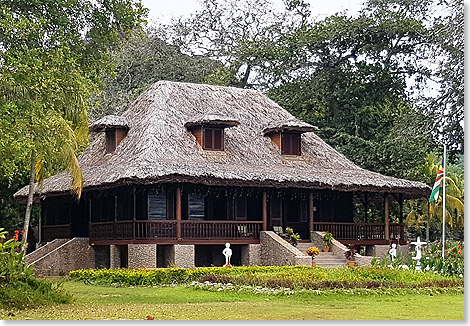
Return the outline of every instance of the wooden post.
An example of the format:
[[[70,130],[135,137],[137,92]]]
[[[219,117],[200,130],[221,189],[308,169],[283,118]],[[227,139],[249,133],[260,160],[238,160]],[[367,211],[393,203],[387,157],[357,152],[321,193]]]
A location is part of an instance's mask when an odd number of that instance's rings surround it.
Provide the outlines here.
[[[385,194],[384,208],[385,218],[384,216],[385,224],[385,238],[386,240],[390,240],[389,225],[389,201],[388,194]]]
[[[262,220],[263,222],[262,227],[262,231],[267,231],[267,195],[266,191],[263,191],[262,196]]]
[[[309,195],[309,229],[310,233],[314,231],[314,196],[313,192],[310,192]]]
[[[402,194],[399,194],[399,222],[402,223],[403,223],[403,198]]]
[[[136,229],[135,231],[136,225],[136,210],[137,206],[136,201],[136,189],[137,188],[133,187],[133,216],[132,229],[133,239],[137,238],[136,237]]]
[[[176,237],[179,241],[181,238],[181,194],[181,188],[178,186],[176,189],[176,218],[177,224],[176,233]]]

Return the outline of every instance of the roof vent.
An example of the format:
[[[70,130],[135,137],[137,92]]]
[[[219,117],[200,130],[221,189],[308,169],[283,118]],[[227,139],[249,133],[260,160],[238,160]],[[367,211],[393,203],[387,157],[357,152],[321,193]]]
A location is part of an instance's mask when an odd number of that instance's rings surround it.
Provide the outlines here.
[[[106,136],[106,153],[113,153],[122,140],[126,137],[129,129],[129,126],[125,117],[112,115],[107,115],[90,125],[89,130],[92,132],[105,132]]]
[[[214,114],[207,114],[205,115],[198,116],[185,123],[185,127],[192,132],[200,146],[205,150],[224,151],[224,128],[238,126],[239,122],[233,119]]]

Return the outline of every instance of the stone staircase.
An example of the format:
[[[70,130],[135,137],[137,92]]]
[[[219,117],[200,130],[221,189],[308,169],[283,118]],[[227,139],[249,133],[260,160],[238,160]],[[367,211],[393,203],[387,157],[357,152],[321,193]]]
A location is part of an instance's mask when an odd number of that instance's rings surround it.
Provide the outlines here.
[[[332,252],[322,252],[320,247],[320,253],[315,258],[316,266],[330,268],[335,267],[339,267],[347,265],[347,259],[343,256],[336,255]],[[296,248],[306,255],[306,251],[308,247],[314,246],[314,244],[309,242],[299,242]]]

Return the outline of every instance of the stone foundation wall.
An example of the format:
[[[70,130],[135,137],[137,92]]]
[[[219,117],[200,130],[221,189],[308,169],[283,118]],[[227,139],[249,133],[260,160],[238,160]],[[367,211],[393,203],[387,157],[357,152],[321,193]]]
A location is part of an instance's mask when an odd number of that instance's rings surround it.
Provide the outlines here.
[[[116,269],[121,267],[121,258],[120,247],[115,245],[110,245],[110,251],[109,249],[110,255],[110,262],[109,264],[111,269]]]
[[[173,248],[171,255],[171,259],[175,265],[176,266],[182,268],[195,268],[195,249],[194,245],[181,245],[177,244],[179,245],[174,245]]]
[[[128,244],[128,268],[156,268],[157,261],[156,254],[157,256],[156,246],[155,244]]]
[[[56,248],[38,260],[34,262],[34,271],[36,276],[52,276],[67,275],[71,270],[94,268],[95,266],[95,251],[89,244],[89,238],[73,238],[62,245]]]
[[[25,261],[30,264],[35,262],[37,260],[44,256],[48,253],[68,242],[71,239],[55,239],[52,241],[47,243],[42,246],[39,247],[32,252],[26,255],[24,258]]]
[[[260,242],[261,264],[265,266],[273,266],[296,265],[302,265],[311,266],[311,257],[304,254],[272,231],[262,231],[260,234]]]
[[[241,264],[245,266],[257,266],[261,265],[261,248],[260,244],[250,244],[242,246],[241,253]]]

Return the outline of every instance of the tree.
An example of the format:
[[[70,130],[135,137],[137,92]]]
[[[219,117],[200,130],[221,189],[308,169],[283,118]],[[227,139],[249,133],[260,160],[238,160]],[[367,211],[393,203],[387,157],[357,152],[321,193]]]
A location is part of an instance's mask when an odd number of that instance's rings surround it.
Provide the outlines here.
[[[129,39],[113,49],[111,53],[112,59],[116,66],[116,71],[103,77],[103,83],[100,87],[100,93],[95,95],[92,100],[94,104],[89,111],[90,120],[96,120],[107,114],[119,114],[125,111],[133,100],[152,84],[160,80],[181,81],[185,82],[202,83],[206,82],[213,71],[222,67],[221,63],[202,56],[190,56],[182,53],[176,46],[167,44],[159,38],[158,34],[153,28],[149,28],[143,33],[137,33]]]
[[[0,162],[0,171],[2,176],[9,178],[26,167],[30,170],[29,192],[25,218],[22,250],[26,250],[26,245],[34,188],[34,181],[38,180],[40,185],[45,176],[59,168],[66,168],[72,175],[71,189],[80,197],[82,185],[81,171],[76,156],[77,150],[88,142],[87,100],[97,88],[104,73],[112,70],[113,66],[109,59],[109,46],[120,38],[129,36],[130,32],[141,23],[146,11],[138,1],[129,0],[99,1],[80,1],[64,0],[55,2],[47,1],[0,1],[0,38],[1,42],[0,61],[0,136],[0,156],[7,159]]]
[[[464,0],[450,0],[448,1],[439,1],[442,8],[441,12],[449,12],[449,14],[437,18],[430,36],[430,43],[434,45],[432,53],[433,57],[438,63],[437,75],[440,85],[439,94],[436,99],[432,99],[427,107],[427,112],[434,112],[436,118],[436,130],[440,130],[444,142],[449,145],[452,159],[455,152],[464,153],[464,132],[463,128],[464,114],[464,5]]]
[[[464,218],[464,186],[463,169],[458,165],[448,164],[446,168],[447,171],[445,180],[446,184],[446,222],[451,229],[455,233],[454,237],[460,238],[463,236]],[[424,228],[426,241],[430,241],[431,237],[431,231],[436,237],[440,236],[442,228],[443,205],[442,194],[438,200],[431,202],[427,199],[420,199],[409,202],[410,211],[407,217],[406,222],[407,228],[412,232],[419,232]],[[434,183],[439,167],[441,161],[434,154],[429,154],[426,163],[422,167],[422,179],[432,186]]]
[[[168,26],[162,26],[161,33],[165,39],[190,54],[199,54],[222,62],[225,66],[218,69],[211,78],[211,82],[228,86],[244,87],[253,87],[256,79],[255,75],[266,66],[266,58],[263,49],[274,45],[279,36],[303,24],[310,14],[307,4],[301,0],[286,0],[284,9],[275,8],[275,3],[271,0],[244,0],[238,1],[204,0],[201,5],[202,9],[194,14],[188,19],[181,19]]]
[[[430,136],[431,118],[416,110],[408,93],[408,76],[428,77],[431,71],[419,63],[416,52],[426,40],[428,30],[423,21],[417,19],[414,13],[423,11],[422,7],[417,8],[409,1],[378,1],[372,2],[355,18],[344,15],[335,15],[318,22],[305,24],[300,28],[280,37],[276,46],[265,50],[272,59],[263,76],[270,96],[296,116],[319,127],[322,138],[362,167],[386,174],[401,177],[413,177],[426,155],[436,145]],[[403,3],[394,7],[385,6],[383,2]]]

